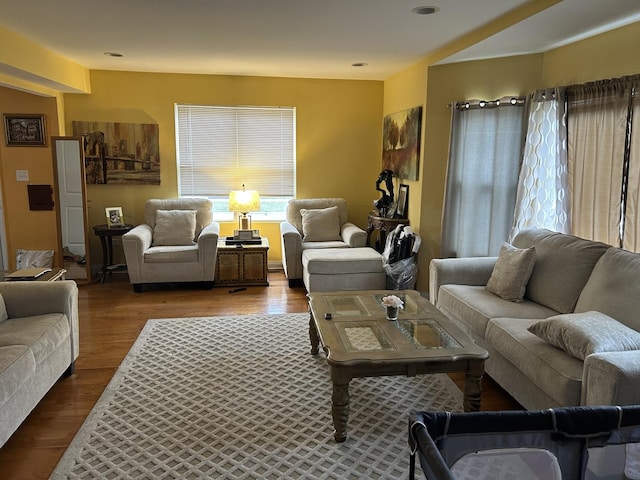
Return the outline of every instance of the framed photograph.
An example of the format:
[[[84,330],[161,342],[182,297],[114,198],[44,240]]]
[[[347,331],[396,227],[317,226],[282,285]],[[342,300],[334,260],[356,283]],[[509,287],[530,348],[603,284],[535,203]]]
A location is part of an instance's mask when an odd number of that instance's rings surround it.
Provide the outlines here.
[[[109,228],[119,226],[123,226],[124,224],[122,209],[121,207],[106,207],[105,210],[107,219],[107,223]]]
[[[4,114],[5,139],[7,146],[46,146],[45,117],[43,114]]]
[[[408,218],[408,204],[409,186],[402,183],[399,187],[398,196],[397,207],[396,214],[401,218]]]

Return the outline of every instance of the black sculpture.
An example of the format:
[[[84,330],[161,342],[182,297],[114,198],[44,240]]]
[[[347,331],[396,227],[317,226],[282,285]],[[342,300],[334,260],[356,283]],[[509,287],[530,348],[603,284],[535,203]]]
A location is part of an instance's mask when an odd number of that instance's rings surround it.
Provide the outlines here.
[[[381,171],[376,182],[376,190],[382,192],[382,197],[374,202],[375,207],[379,210],[382,216],[386,216],[386,210],[394,203],[393,170],[386,169]],[[380,184],[385,181],[386,191],[380,188]]]

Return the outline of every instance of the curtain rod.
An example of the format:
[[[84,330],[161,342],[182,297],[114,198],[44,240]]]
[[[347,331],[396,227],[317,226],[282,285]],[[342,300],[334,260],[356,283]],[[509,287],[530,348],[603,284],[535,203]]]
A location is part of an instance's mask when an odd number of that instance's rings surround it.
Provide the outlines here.
[[[448,107],[454,107],[457,109],[466,109],[489,108],[496,108],[500,106],[515,106],[525,104],[525,97],[513,96],[506,96],[499,99],[487,101],[488,100],[480,100],[476,99],[456,102],[448,104]]]

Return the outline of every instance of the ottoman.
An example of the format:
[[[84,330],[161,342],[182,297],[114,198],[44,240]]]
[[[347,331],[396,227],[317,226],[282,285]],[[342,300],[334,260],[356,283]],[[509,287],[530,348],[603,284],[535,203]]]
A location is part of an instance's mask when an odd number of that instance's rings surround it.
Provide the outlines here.
[[[382,256],[375,249],[368,247],[361,247],[357,248],[341,248],[309,249],[302,251],[303,281],[308,292],[319,292],[353,290],[362,290],[385,289],[386,285],[386,274],[383,267]]]

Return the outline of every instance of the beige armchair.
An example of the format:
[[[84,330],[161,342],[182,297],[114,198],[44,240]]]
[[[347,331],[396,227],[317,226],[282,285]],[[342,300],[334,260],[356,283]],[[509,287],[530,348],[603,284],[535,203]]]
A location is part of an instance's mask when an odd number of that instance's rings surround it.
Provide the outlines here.
[[[283,268],[290,287],[300,283],[303,277],[302,256],[302,251],[306,249],[319,248],[337,248],[362,247],[366,246],[366,232],[348,221],[347,202],[341,198],[318,198],[316,199],[293,199],[289,201],[286,213],[286,220],[280,224]]]
[[[212,221],[212,205],[210,200],[195,198],[179,198],[175,199],[150,199],[145,203],[144,222],[122,236],[123,247],[130,281],[135,291],[140,293],[143,284],[152,283],[183,282],[205,282],[209,288],[213,287],[219,230],[219,224]]]

